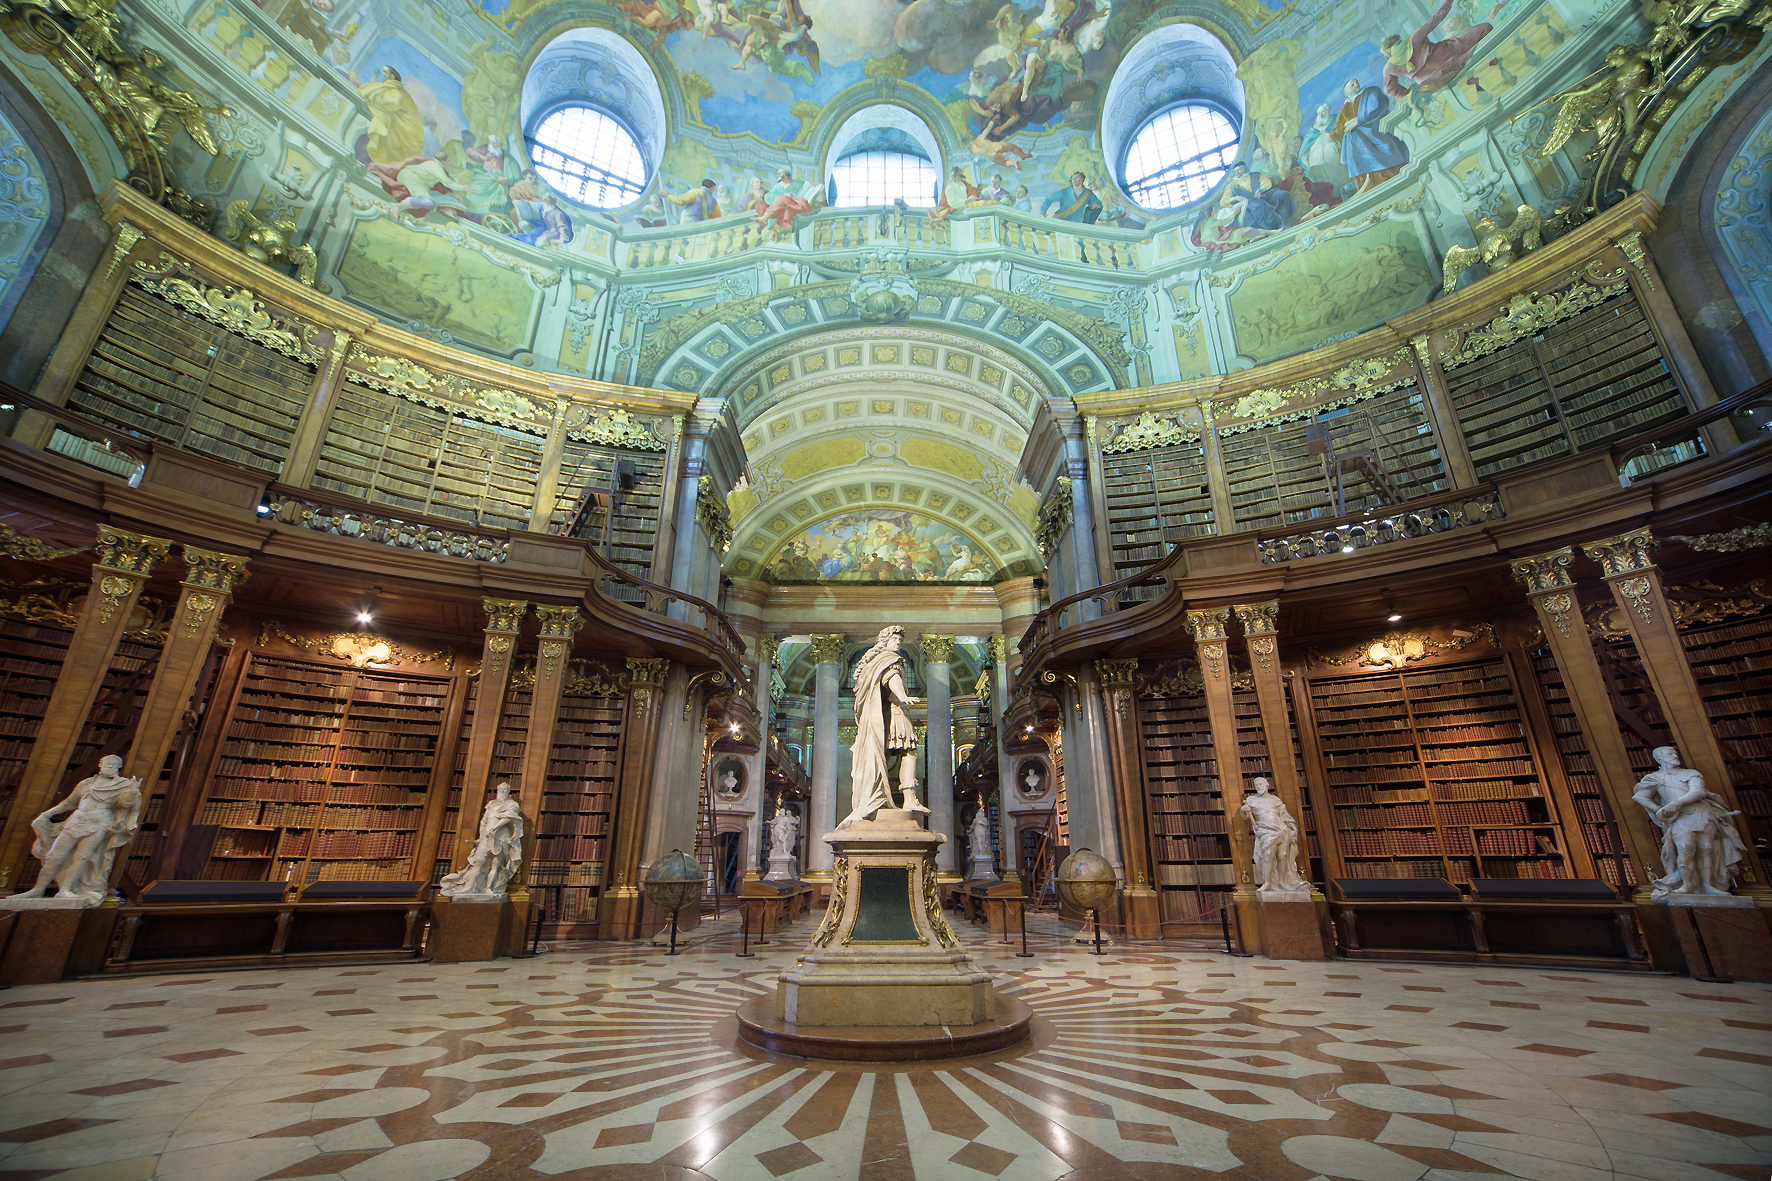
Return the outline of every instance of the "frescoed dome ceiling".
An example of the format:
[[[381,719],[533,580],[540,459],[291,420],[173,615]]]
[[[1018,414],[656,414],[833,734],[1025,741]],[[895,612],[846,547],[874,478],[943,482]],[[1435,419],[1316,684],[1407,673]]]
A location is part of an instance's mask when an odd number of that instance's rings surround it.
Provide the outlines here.
[[[736,534],[725,564],[729,573],[787,581],[811,581],[782,558],[797,545],[814,556],[833,530],[884,534],[917,533],[930,553],[906,570],[852,576],[870,581],[987,581],[1035,573],[1040,565],[1031,535],[1039,500],[1016,472],[1034,409],[1047,391],[1033,371],[1000,351],[947,332],[885,328],[816,334],[785,355],[768,355],[737,375],[735,407],[750,467],[746,477],[728,498]],[[833,557],[818,577],[842,577],[841,563]],[[972,561],[955,569],[962,545]],[[849,549],[873,548],[860,538]]]

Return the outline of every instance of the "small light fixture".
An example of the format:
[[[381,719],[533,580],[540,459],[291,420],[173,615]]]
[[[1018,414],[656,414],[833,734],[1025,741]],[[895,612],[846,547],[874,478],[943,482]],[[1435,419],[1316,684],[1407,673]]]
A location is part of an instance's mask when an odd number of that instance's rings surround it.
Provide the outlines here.
[[[734,724],[730,726],[731,733],[736,734],[740,733],[741,726]]]
[[[373,617],[369,611],[365,610],[358,612],[356,618],[357,622],[365,624],[372,622]]]
[[[1348,541],[1343,544],[1341,552],[1345,554],[1351,554],[1356,552],[1356,548],[1351,541]]]
[[[1403,617],[1397,608],[1387,588],[1381,592],[1382,596],[1383,608],[1387,621],[1394,624],[1402,621]]]
[[[1403,617],[1400,613],[1393,611],[1387,616],[1387,622],[1396,623],[1402,621]]]

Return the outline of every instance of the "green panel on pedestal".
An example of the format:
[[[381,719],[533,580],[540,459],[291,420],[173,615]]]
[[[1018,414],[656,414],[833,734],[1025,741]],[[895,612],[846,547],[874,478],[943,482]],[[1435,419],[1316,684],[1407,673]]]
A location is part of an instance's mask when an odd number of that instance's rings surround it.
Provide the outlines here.
[[[858,872],[857,914],[848,943],[922,943],[911,909],[910,871],[907,866],[863,867]]]

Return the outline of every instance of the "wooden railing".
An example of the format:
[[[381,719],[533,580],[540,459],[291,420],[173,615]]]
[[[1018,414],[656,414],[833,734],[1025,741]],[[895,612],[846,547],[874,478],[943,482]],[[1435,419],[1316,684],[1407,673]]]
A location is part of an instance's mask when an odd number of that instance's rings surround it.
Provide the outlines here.
[[[700,626],[736,659],[744,659],[745,642],[728,615],[709,602],[691,594],[670,589],[633,574],[608,561],[587,543],[584,552],[599,572],[597,581],[600,593],[615,601],[628,603],[650,614],[666,615],[671,603],[680,603],[699,612],[701,616]],[[611,582],[638,592],[639,598],[610,592],[607,585]]]

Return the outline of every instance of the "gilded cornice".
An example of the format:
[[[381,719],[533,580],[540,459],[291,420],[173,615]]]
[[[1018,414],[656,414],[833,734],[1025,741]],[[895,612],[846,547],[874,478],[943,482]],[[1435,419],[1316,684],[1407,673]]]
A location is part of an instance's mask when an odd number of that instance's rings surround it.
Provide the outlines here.
[[[1494,318],[1465,337],[1461,345],[1442,354],[1442,365],[1450,369],[1491,354],[1618,295],[1617,287],[1626,282],[1624,272],[1620,269],[1610,284],[1598,285],[1578,278],[1564,290],[1542,296],[1520,293],[1511,297]]]
[[[252,291],[231,286],[211,288],[190,276],[190,268],[181,260],[163,251],[155,262],[138,262],[129,281],[227,330],[300,361],[317,364],[325,358],[325,351],[314,343],[317,330],[311,325],[295,324],[273,317]]]
[[[458,375],[447,373],[437,374],[406,357],[384,355],[357,344],[350,350],[349,359],[353,377],[360,382],[417,403],[537,433],[545,432],[551,416],[547,408],[511,389],[484,389]]]

